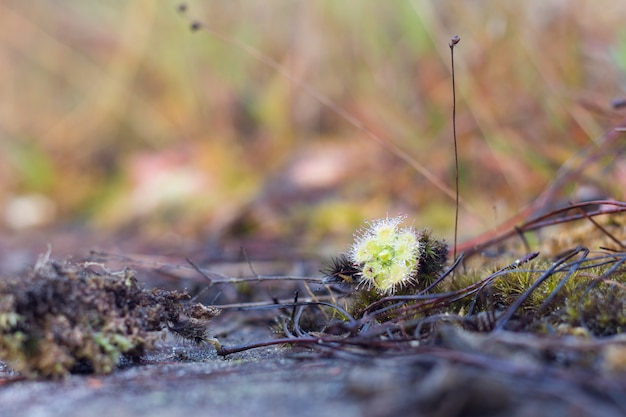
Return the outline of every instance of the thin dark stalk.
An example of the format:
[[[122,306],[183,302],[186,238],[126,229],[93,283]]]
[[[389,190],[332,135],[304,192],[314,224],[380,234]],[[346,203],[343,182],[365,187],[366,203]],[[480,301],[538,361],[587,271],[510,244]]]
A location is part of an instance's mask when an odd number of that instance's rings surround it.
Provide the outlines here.
[[[497,235],[488,237],[482,236],[463,243],[461,248],[467,258],[477,253],[490,246],[508,239],[519,234],[541,229],[545,227],[569,222],[589,217],[626,212],[626,202],[611,200],[594,200],[573,204],[568,206],[553,210],[525,222],[521,226],[516,226],[512,223],[500,227]],[[567,213],[579,207],[588,207],[590,206],[603,206],[604,208],[586,213],[586,216],[579,213],[568,215]],[[615,208],[607,208],[611,206]],[[562,214],[563,216],[557,217]]]
[[[597,228],[606,236],[614,242],[621,248],[626,248],[626,246],[618,239],[605,228],[596,221],[591,217],[587,215],[587,213],[584,209],[580,208],[578,210]]]
[[[218,284],[228,284],[248,282],[275,281],[300,281],[317,283],[321,283],[324,278],[320,277],[292,276],[268,275],[263,275],[257,274],[255,270],[252,267],[251,263],[248,263],[253,274],[252,276],[236,277],[231,277],[215,272],[204,270],[201,268],[188,258],[186,258],[187,262],[191,265],[192,268],[209,281],[209,285]]]
[[[451,55],[452,81],[453,105],[453,131],[454,143],[455,165],[455,215],[454,238],[454,246],[453,259],[457,258],[458,221],[459,213],[459,173],[458,152],[456,126],[456,95],[455,80],[454,57],[454,46],[460,42],[459,35],[454,35],[449,44]]]
[[[423,290],[418,293],[418,295],[426,294],[427,293],[441,282],[454,271],[465,255],[462,252],[457,259],[456,254],[455,256],[455,260],[452,266],[451,266],[437,279]]]

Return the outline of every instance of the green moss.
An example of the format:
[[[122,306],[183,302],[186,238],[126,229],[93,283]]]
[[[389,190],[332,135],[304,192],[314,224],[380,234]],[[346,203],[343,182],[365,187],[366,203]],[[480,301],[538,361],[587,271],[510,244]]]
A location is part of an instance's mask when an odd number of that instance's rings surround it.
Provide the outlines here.
[[[626,268],[620,268],[620,256],[606,255],[592,258],[572,257],[568,263],[555,264],[546,260],[535,260],[522,265],[513,265],[497,268],[491,275],[475,271],[453,275],[435,287],[428,290],[431,299],[392,300],[375,306],[375,310],[390,307],[388,311],[376,316],[376,321],[383,322],[401,316],[402,320],[416,323],[429,316],[458,317],[461,324],[466,322],[472,330],[489,331],[501,320],[505,320],[504,327],[510,330],[557,334],[566,334],[583,337],[615,335],[626,332]],[[414,284],[403,287],[395,295],[413,295],[422,293],[427,286],[440,276],[444,266],[447,246],[423,231],[420,239],[423,249],[420,260],[428,260],[420,270]],[[369,288],[358,281],[358,272],[350,270],[345,258],[338,258],[331,269],[356,280],[357,287],[346,300],[346,310],[356,318],[362,317],[366,311],[371,312],[373,303],[379,303],[385,296],[373,288]],[[488,318],[489,324],[473,322],[476,317]],[[477,288],[479,281],[485,284]]]
[[[448,259],[448,246],[444,240],[434,237],[430,229],[423,229],[418,232],[418,238],[420,245],[420,251],[417,275],[417,281],[419,286],[424,288],[432,283],[443,271]]]
[[[517,324],[517,330],[544,332],[570,333],[579,328],[584,330],[581,334],[589,333],[598,336],[606,336],[622,333],[626,330],[626,274],[619,270],[609,274],[612,262],[605,265],[596,265],[591,261],[581,263],[575,268],[565,267],[545,276],[550,264],[546,261],[533,263],[522,269],[506,271],[483,290],[484,294],[477,306],[478,311],[496,310],[501,313],[508,310],[521,296],[525,298],[512,317]],[[539,278],[544,280],[531,291]],[[465,283],[464,278],[457,278]]]
[[[75,371],[102,373],[112,372],[122,356],[132,360],[139,358],[146,350],[153,348],[159,332],[167,327],[175,327],[178,334],[198,342],[210,341],[206,334],[206,323],[219,311],[202,305],[183,303],[189,297],[186,293],[157,289],[147,290],[140,288],[133,274],[128,270],[118,274],[96,271],[91,268],[79,265],[64,265],[51,261],[40,263],[27,277],[0,282],[0,358],[27,376],[61,377]],[[188,331],[193,326],[193,335]]]

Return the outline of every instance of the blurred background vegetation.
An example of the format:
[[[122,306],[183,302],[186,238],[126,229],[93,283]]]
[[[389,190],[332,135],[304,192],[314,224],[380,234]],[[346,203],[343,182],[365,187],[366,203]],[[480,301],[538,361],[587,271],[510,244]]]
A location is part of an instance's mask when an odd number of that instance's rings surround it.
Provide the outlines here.
[[[626,8],[619,2],[551,1],[293,0],[188,1],[185,16],[178,12],[178,2],[146,0],[128,2],[7,0],[0,3],[0,222],[5,232],[68,225],[101,233],[140,236],[147,240],[171,240],[180,237],[210,242],[253,238],[283,240],[329,254],[343,249],[364,219],[404,213],[415,227],[428,227],[451,240],[455,202],[417,171],[300,89],[294,79],[302,80],[452,188],[454,183],[449,39],[457,33],[462,39],[455,51],[458,106],[457,111],[462,196],[470,209],[460,213],[460,237],[467,238],[494,227],[534,199],[551,181],[559,167],[583,149],[599,145],[603,132],[619,123],[624,114],[611,108],[610,101],[624,96],[626,61]],[[623,199],[626,168],[618,153],[609,160],[596,161],[583,180],[564,186],[558,197],[567,202],[594,195]],[[232,43],[209,34],[215,30],[279,63],[293,77],[291,81]],[[188,19],[200,21],[207,30],[191,31]]]

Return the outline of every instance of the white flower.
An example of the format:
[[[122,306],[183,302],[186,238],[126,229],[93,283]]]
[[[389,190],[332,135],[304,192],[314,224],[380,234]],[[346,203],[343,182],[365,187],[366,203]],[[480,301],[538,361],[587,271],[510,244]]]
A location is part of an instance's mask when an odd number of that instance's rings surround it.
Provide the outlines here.
[[[372,222],[368,228],[364,228],[357,237],[349,253],[351,261],[361,269],[362,280],[370,286],[375,287],[379,292],[391,294],[398,288],[403,286],[415,279],[419,259],[419,242],[415,230],[411,228],[398,229],[406,216],[399,216],[394,218],[379,219]]]

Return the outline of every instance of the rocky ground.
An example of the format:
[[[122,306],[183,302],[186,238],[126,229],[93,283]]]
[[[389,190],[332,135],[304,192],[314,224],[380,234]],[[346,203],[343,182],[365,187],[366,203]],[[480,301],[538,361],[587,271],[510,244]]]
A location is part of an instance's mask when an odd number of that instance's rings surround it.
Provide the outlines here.
[[[212,416],[377,416],[400,415],[431,416],[621,416],[626,414],[626,378],[622,375],[624,350],[616,350],[611,360],[616,370],[608,372],[603,367],[608,355],[602,344],[566,345],[567,349],[553,350],[548,341],[518,334],[500,335],[471,334],[443,328],[433,346],[414,346],[399,352],[344,349],[313,349],[309,347],[269,346],[220,357],[211,345],[197,345],[169,336],[138,363],[125,363],[109,375],[75,374],[61,380],[29,380],[20,378],[6,367],[0,368],[0,415],[29,417],[42,416],[188,416],[197,414]],[[269,320],[241,320],[241,314],[231,310],[217,317],[213,331],[225,347],[273,339]],[[16,253],[25,264],[32,263],[37,249],[25,247]],[[4,257],[14,249],[5,242]],[[569,356],[562,354],[567,351],[575,352]]]
[[[6,381],[0,389],[0,402],[3,416],[132,416],[187,416],[197,414],[213,416],[385,416],[389,415],[444,416],[547,416],[574,415],[622,416],[626,409],[624,378],[604,379],[595,387],[594,375],[539,366],[516,359],[504,360],[485,355],[449,350],[452,355],[415,354],[392,356],[361,355],[345,352],[323,355],[313,350],[282,347],[266,347],[220,358],[212,347],[189,345],[173,339],[165,342],[139,364],[126,365],[107,376],[75,375],[60,381]],[[271,336],[266,330],[251,329],[237,332],[225,339],[239,344],[245,339]]]

